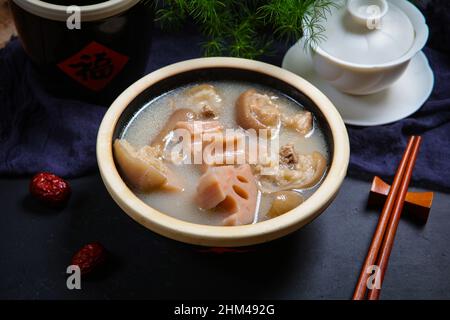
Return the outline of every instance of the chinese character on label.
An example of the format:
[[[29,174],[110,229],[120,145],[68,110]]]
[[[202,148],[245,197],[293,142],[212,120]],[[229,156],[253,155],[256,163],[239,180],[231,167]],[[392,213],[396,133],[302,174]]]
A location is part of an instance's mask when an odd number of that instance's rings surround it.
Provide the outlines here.
[[[110,81],[114,79],[116,75],[120,72],[128,61],[128,57],[95,42],[93,42],[74,55],[57,65],[66,74],[86,87],[94,91],[99,91],[106,87]]]

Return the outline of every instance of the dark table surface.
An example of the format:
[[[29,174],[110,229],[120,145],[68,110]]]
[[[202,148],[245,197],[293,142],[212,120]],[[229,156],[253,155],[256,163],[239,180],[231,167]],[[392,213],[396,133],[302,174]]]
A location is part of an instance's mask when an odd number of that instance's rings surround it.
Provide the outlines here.
[[[379,210],[367,208],[367,199],[370,182],[350,178],[346,179],[336,200],[323,214],[310,224],[289,236],[271,243],[254,247],[246,253],[205,253],[199,248],[164,238],[142,227],[122,212],[109,196],[98,175],[71,180],[73,192],[69,205],[61,211],[48,210],[36,204],[28,195],[28,179],[0,179],[0,271],[0,299],[60,299],[169,298],[264,298],[287,299],[349,299],[351,295],[377,221]],[[450,298],[450,195],[436,192],[431,215],[426,226],[420,227],[405,217],[401,221],[382,292],[382,299],[413,299]],[[109,262],[102,271],[90,278],[82,279],[81,290],[68,290],[66,286],[66,269],[74,252],[86,243],[99,240],[110,252]]]

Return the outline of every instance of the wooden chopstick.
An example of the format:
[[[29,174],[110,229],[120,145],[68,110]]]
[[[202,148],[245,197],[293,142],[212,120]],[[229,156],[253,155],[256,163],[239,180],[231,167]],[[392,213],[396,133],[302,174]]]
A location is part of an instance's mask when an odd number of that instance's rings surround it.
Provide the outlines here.
[[[403,176],[410,158],[416,137],[412,136],[409,140],[408,144],[398,168],[381,214],[378,221],[377,227],[373,236],[371,244],[360,274],[353,296],[353,300],[364,300],[367,288],[367,281],[370,275],[368,271],[376,262],[378,255],[388,223],[389,222],[391,213],[394,206]]]
[[[404,177],[401,184],[399,193],[392,213],[386,231],[378,256],[377,262],[379,281],[380,285],[382,285],[387,268],[390,255],[392,250],[397,229],[399,223],[405,200],[408,190],[414,167],[418,154],[421,142],[421,137],[417,137],[415,142],[410,160],[408,163]],[[381,288],[374,288],[369,290],[368,299],[371,300],[378,300]]]

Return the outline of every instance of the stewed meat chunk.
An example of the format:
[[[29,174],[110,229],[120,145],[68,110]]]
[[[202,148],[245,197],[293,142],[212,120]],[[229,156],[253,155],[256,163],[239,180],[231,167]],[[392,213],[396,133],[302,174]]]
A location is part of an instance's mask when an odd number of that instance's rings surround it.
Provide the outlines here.
[[[298,163],[298,157],[296,153],[292,144],[289,144],[282,146],[279,153],[280,157],[280,161],[282,164],[289,165],[294,165]]]
[[[313,128],[313,117],[310,111],[302,111],[302,112],[298,113],[292,117],[288,117],[284,115],[282,117],[282,122],[285,127],[288,128],[292,129],[298,132],[303,135],[305,135],[309,133]]]
[[[236,102],[236,121],[243,129],[252,129],[257,130],[257,134],[259,134],[258,130],[262,129],[271,130],[278,130],[280,125],[280,120],[281,114],[278,105],[274,103],[268,95],[259,92],[253,89],[250,89],[241,94]],[[268,132],[269,136],[270,132]]]

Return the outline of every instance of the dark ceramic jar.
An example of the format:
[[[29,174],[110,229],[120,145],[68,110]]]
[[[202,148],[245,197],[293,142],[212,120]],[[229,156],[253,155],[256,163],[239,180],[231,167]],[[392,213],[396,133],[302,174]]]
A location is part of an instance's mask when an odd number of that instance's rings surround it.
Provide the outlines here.
[[[116,96],[144,73],[150,47],[153,22],[153,7],[148,1],[132,0],[50,0],[46,2],[38,0],[9,0],[13,15],[23,47],[31,59],[40,82],[54,95],[104,104],[109,104]],[[70,6],[73,2],[77,6]]]

